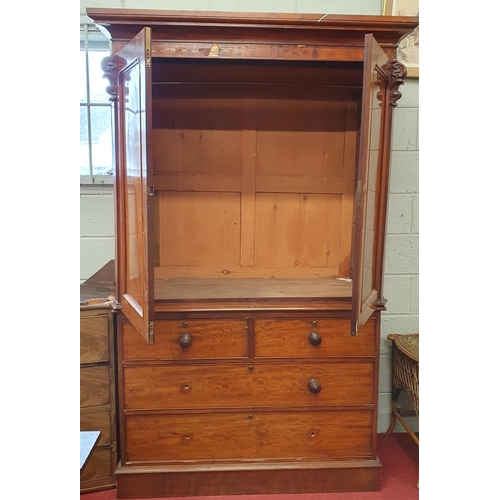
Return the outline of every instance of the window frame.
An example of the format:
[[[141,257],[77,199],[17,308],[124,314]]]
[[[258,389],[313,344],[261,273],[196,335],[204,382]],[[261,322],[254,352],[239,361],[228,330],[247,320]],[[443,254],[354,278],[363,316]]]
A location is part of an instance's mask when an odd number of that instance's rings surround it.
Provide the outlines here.
[[[93,24],[85,23],[80,23],[80,51],[85,51],[85,100],[80,101],[80,108],[86,108],[86,121],[88,142],[87,149],[89,174],[80,174],[80,185],[83,186],[108,184],[112,185],[114,181],[113,172],[112,143],[109,144],[110,152],[110,169],[106,174],[98,173],[94,173],[93,151],[94,147],[92,140],[92,109],[109,107],[111,117],[111,103],[109,100],[105,102],[92,101],[90,97],[91,84],[89,74],[90,63],[89,58],[89,52],[94,50],[103,52],[103,58],[111,53],[111,42],[105,38],[103,34]],[[79,168],[83,168],[80,164]]]

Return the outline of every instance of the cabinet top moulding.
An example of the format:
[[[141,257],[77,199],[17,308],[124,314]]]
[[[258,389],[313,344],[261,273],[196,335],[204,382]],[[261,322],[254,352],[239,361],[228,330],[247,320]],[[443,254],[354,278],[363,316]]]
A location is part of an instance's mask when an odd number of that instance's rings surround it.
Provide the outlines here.
[[[180,40],[210,40],[214,42],[270,42],[306,43],[320,41],[323,45],[363,46],[365,34],[372,33],[383,48],[394,49],[401,38],[419,25],[419,17],[395,16],[316,14],[199,11],[132,9],[111,9],[87,8],[87,14],[107,37],[115,42],[131,40],[143,26],[152,27],[152,42]]]

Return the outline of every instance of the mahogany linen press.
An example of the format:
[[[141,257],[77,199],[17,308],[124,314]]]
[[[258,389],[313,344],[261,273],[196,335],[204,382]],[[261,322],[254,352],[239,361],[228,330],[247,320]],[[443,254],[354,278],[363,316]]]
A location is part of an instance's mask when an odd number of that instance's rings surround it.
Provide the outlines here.
[[[112,42],[112,54],[101,62],[113,105],[115,162],[117,347],[120,460],[116,472],[117,498],[276,493],[296,493],[379,490],[381,464],[376,454],[380,316],[386,305],[382,290],[392,117],[407,70],[394,57],[398,41],[418,25],[418,18],[402,17],[103,9],[91,8],[86,13]]]

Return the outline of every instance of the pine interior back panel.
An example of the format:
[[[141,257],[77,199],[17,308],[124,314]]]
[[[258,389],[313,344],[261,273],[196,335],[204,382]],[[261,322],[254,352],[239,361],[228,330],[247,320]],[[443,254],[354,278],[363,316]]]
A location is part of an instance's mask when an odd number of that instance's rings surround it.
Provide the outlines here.
[[[302,278],[334,276],[347,278],[349,274],[359,105],[358,88],[317,85],[226,82],[198,83],[169,81],[153,85],[153,161],[155,192],[156,276],[162,278],[184,277],[213,278]]]

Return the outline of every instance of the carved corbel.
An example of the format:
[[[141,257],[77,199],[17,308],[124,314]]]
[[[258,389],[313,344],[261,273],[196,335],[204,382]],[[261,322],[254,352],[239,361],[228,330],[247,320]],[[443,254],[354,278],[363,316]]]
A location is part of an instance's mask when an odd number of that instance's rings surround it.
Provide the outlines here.
[[[399,90],[399,87],[404,84],[407,75],[407,71],[405,65],[397,61],[391,61],[391,85],[389,98],[391,106],[396,107],[397,105],[397,101],[401,98],[402,94]]]
[[[101,61],[101,68],[104,72],[103,78],[108,78],[110,85],[106,87],[107,93],[111,96],[109,100],[113,101],[117,99],[118,91],[118,75],[121,69],[125,67],[126,63],[125,59],[119,56],[115,55],[110,56],[106,57]]]

